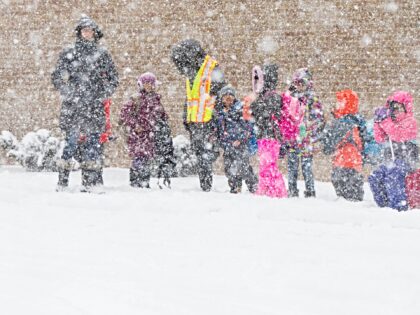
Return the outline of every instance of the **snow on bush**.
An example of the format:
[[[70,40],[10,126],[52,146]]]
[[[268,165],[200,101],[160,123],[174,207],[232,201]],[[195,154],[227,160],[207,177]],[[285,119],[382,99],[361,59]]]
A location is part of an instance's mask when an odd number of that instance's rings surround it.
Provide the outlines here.
[[[57,164],[60,159],[63,146],[63,142],[59,140],[55,137],[51,136],[51,132],[45,129],[41,129],[35,132],[30,132],[24,136],[20,142],[17,139],[11,132],[3,131],[0,136],[0,147],[4,149],[7,153],[7,156],[14,159],[26,169],[30,171],[57,171]]]
[[[197,163],[197,159],[191,149],[190,142],[184,135],[179,135],[173,138],[174,151],[174,155],[176,164],[176,172],[177,176],[182,177],[193,175],[197,174],[196,167]]]

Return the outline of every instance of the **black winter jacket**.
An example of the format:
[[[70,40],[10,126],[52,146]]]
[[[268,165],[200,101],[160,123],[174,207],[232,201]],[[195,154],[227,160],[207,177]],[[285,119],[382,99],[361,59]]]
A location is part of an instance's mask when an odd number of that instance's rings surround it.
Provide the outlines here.
[[[105,114],[103,105],[103,101],[111,96],[119,84],[118,75],[113,62],[111,56],[105,48],[97,46],[97,40],[90,42],[82,39],[79,35],[74,46],[70,48],[63,50],[59,58],[56,68],[52,74],[52,81],[55,88],[60,91],[62,98],[62,105],[60,115],[60,128],[66,132],[72,129],[76,128],[84,133],[90,133],[95,132],[100,133],[105,130]]]

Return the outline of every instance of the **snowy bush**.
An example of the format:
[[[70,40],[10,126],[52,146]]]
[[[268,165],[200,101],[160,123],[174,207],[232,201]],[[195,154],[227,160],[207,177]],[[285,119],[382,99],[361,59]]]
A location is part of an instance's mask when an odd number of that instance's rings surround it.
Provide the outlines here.
[[[179,135],[173,138],[174,151],[174,155],[176,164],[176,173],[179,177],[183,177],[197,174],[197,159],[192,151],[190,146],[190,142],[184,135]]]
[[[7,156],[15,160],[25,168],[30,171],[57,171],[57,164],[60,159],[63,146],[63,142],[59,140],[51,135],[50,131],[43,129],[41,129],[35,132],[30,132],[24,136],[20,142],[16,138],[13,134],[7,131],[3,131],[0,136],[0,146],[7,152]]]

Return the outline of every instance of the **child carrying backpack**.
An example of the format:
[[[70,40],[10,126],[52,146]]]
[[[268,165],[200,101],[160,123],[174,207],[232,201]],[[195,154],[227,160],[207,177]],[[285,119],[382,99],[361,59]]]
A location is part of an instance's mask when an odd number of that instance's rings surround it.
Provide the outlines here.
[[[219,141],[224,151],[224,161],[225,173],[227,177],[231,193],[240,193],[242,188],[242,180],[244,180],[250,192],[253,193],[257,190],[257,179],[250,164],[249,142],[252,135],[252,130],[250,127],[250,123],[243,118],[243,107],[241,102],[237,99],[235,90],[229,86],[225,86],[220,90],[219,95],[223,107],[218,114],[217,123]]]
[[[405,180],[407,175],[414,170],[419,159],[418,147],[416,141],[418,130],[417,123],[414,117],[413,108],[413,98],[408,92],[402,91],[397,91],[388,98],[384,107],[378,108],[375,112],[375,117],[374,132],[375,138],[378,143],[383,143],[385,147],[384,151],[383,162],[369,177],[369,182],[375,201],[379,207],[390,207],[400,211],[408,209],[407,197]]]
[[[338,197],[342,197],[350,201],[362,201],[364,194],[363,184],[364,180],[362,172],[363,160],[362,154],[364,146],[363,144],[366,134],[365,122],[362,116],[358,113],[359,109],[359,98],[355,92],[351,90],[344,90],[336,93],[337,104],[333,112],[334,119],[326,126],[321,140],[325,154],[333,154],[332,182],[335,190]]]
[[[298,172],[300,163],[305,183],[304,197],[315,197],[315,189],[314,178],[312,168],[313,161],[314,145],[319,139],[325,124],[322,105],[314,93],[312,75],[307,68],[300,68],[293,75],[292,83],[288,91],[282,94],[283,103],[279,125],[283,138],[283,143],[281,155],[287,154],[288,158],[287,169],[288,167],[288,197],[299,197],[299,192],[297,186]]]

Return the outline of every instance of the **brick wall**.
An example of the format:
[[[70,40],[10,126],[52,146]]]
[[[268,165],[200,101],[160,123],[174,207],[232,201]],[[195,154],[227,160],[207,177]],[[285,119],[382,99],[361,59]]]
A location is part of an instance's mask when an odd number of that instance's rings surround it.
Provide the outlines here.
[[[244,0],[240,1],[175,1],[155,0],[133,1],[114,0],[70,1],[0,0],[0,25],[2,32],[0,40],[0,130],[8,129],[20,137],[28,131],[40,128],[49,128],[58,134],[59,96],[50,83],[50,76],[62,48],[74,42],[73,28],[82,13],[90,15],[101,26],[105,36],[102,42],[110,51],[118,68],[121,84],[113,100],[112,119],[115,123],[120,108],[125,99],[136,90],[136,76],[145,71],[154,71],[162,83],[159,89],[165,106],[171,118],[170,122],[175,134],[182,133],[181,112],[184,96],[184,80],[174,69],[169,58],[171,46],[182,38],[197,38],[209,53],[217,58],[228,80],[244,95],[250,91],[250,71],[253,65],[273,60],[279,64],[283,88],[295,69],[306,66],[313,70],[317,93],[328,110],[335,103],[334,94],[338,89],[351,88],[359,94],[363,111],[370,117],[372,108],[383,104],[387,96],[396,89],[404,89],[411,92],[418,104],[420,90],[419,79],[420,42],[418,32],[420,12],[418,1],[383,1],[375,0],[321,1],[317,0],[263,1]],[[109,145],[107,155],[111,165],[127,165],[128,160],[121,137],[120,140]],[[329,158],[319,156],[315,167],[318,178],[326,178]]]

